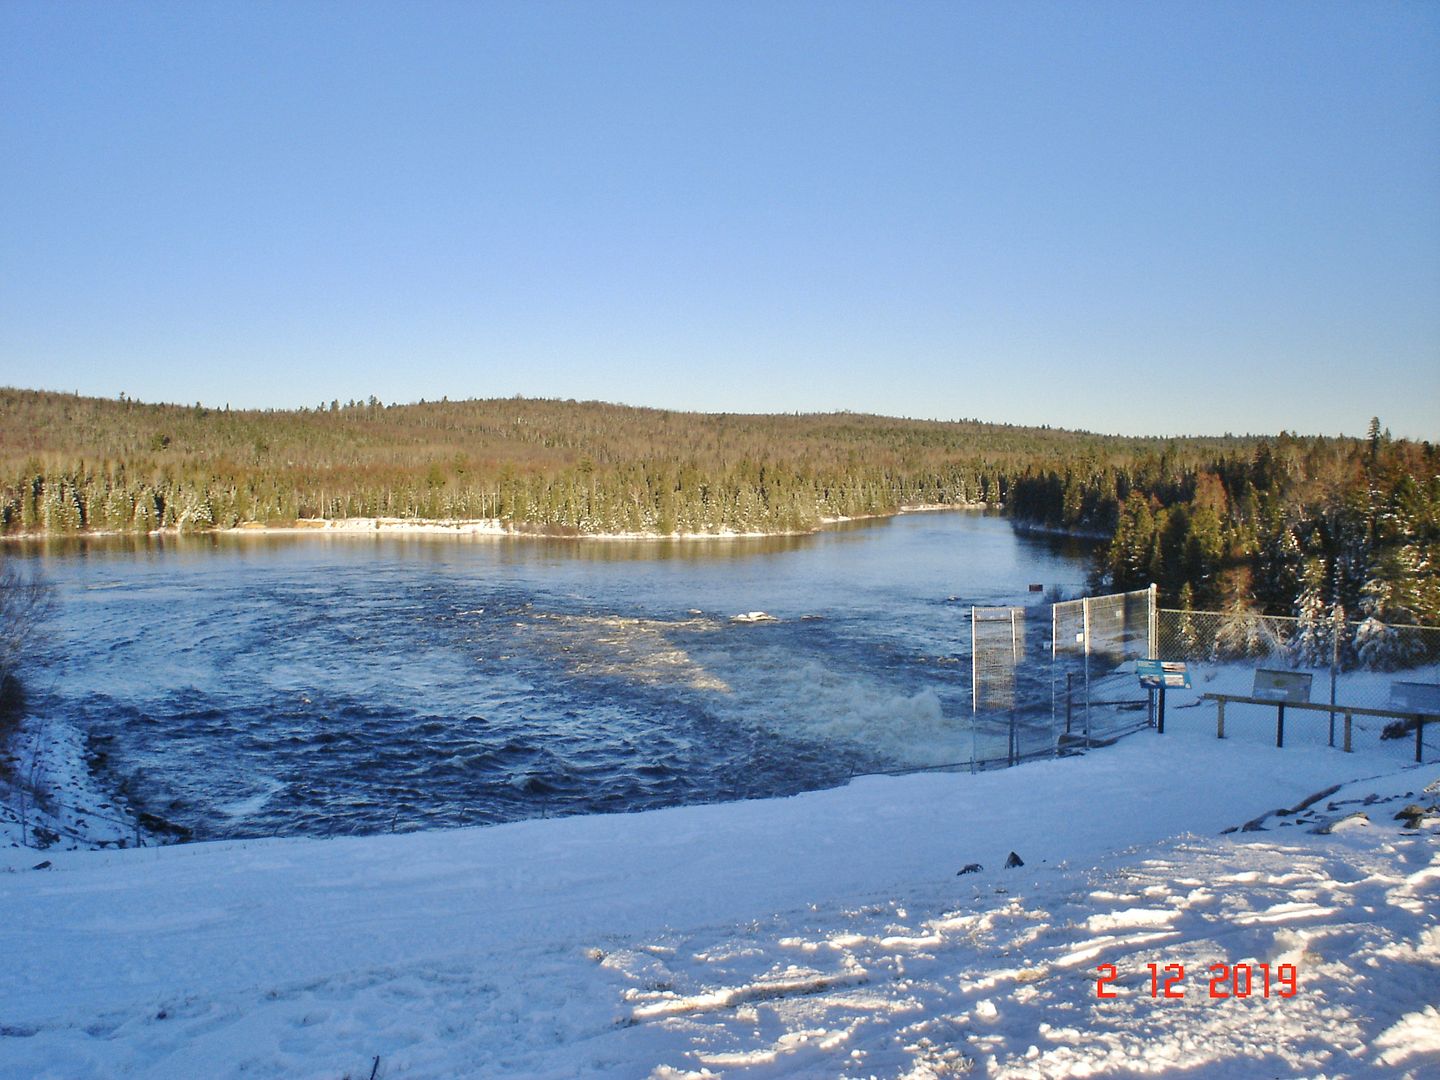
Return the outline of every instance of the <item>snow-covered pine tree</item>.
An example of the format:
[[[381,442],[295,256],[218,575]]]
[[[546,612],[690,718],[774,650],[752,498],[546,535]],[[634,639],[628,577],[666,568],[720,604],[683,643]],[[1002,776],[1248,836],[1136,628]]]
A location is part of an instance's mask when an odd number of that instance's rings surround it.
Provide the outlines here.
[[[1353,642],[1349,639],[1347,615],[1343,607],[1337,602],[1330,606],[1328,615],[1331,625],[1331,632],[1333,643],[1332,662],[1339,671],[1347,670],[1355,665]]]
[[[1372,577],[1363,587],[1361,599],[1361,609],[1365,617],[1356,630],[1353,645],[1358,663],[1362,668],[1381,671],[1393,671],[1409,666],[1422,657],[1423,649],[1419,641],[1381,619],[1389,611],[1394,610],[1391,584],[1379,577]]]
[[[1119,590],[1138,589],[1148,585],[1156,535],[1156,524],[1147,496],[1137,493],[1126,499],[1122,507],[1120,520],[1106,556],[1106,566],[1113,587]]]
[[[1206,653],[1202,646],[1199,624],[1193,610],[1194,592],[1189,582],[1185,582],[1180,589],[1178,601],[1181,612],[1178,631],[1178,644],[1181,651],[1181,657],[1187,659],[1199,659]]]
[[[1227,608],[1223,624],[1215,637],[1213,652],[1216,659],[1242,659],[1268,656],[1278,651],[1284,651],[1284,645],[1260,613],[1236,600]]]
[[[1355,633],[1354,646],[1359,665],[1365,669],[1381,671],[1392,671],[1402,666],[1397,632],[1372,615],[1365,618],[1358,626]]]
[[[1306,564],[1301,592],[1296,604],[1296,633],[1291,642],[1291,659],[1296,666],[1307,667],[1329,666],[1333,657],[1334,635],[1334,624],[1324,598],[1325,572],[1323,560],[1313,557]]]

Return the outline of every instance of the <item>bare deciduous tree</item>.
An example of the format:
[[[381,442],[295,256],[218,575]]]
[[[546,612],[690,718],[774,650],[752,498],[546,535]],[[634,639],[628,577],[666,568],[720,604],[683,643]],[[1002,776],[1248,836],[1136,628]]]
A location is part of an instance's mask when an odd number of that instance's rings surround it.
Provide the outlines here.
[[[12,560],[0,560],[0,722],[16,719],[12,714],[18,709],[19,693],[16,671],[25,659],[33,654],[44,624],[54,607],[53,587],[37,575],[23,573]]]

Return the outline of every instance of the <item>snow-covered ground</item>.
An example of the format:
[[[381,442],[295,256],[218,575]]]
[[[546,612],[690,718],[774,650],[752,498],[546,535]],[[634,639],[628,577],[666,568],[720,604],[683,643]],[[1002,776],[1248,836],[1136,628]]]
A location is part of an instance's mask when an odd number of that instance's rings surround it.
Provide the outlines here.
[[[845,788],[789,798],[362,839],[241,841],[123,850],[0,853],[0,1077],[562,1077],[799,1076],[803,1077],[1126,1076],[1184,1070],[1186,1076],[1437,1076],[1440,1058],[1440,812],[1395,819],[1402,807],[1440,804],[1440,765],[1407,766],[1403,754],[1263,747],[1181,730],[1161,737],[1147,731],[1089,755],[974,776],[941,774],[859,779]],[[1251,965],[1251,995],[1211,999],[1209,965]],[[1151,997],[1149,965],[1184,965],[1183,998]],[[1114,965],[1116,998],[1097,999],[1098,964]],[[1294,965],[1298,990],[1280,997],[1279,966]],[[1349,780],[1298,813],[1272,813]],[[1261,964],[1278,980],[1262,995]]]
[[[0,755],[0,849],[15,846],[64,850],[128,846],[142,841],[143,832],[137,832],[135,820],[96,784],[86,764],[84,737],[71,723],[31,717],[26,717],[6,743],[5,752]]]

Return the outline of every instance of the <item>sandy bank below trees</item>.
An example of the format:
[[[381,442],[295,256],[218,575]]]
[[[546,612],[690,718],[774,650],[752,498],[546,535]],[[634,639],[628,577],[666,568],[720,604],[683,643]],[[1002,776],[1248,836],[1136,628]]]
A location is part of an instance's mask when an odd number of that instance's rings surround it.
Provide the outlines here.
[[[503,537],[562,538],[602,541],[708,540],[810,535],[835,525],[864,520],[877,520],[910,513],[999,509],[989,504],[979,502],[959,504],[927,504],[905,505],[890,513],[823,518],[815,527],[806,529],[741,531],[722,527],[713,531],[660,533],[652,531],[598,532],[510,523],[496,518],[466,519],[437,519],[366,517],[330,519],[308,518],[282,523],[247,521],[233,527],[197,529],[168,528],[139,533],[122,530],[96,530],[77,533],[30,532],[0,536],[0,540],[19,541],[71,537],[198,535],[388,535],[474,537]]]
[[[823,518],[816,527],[807,529],[742,531],[725,528],[702,532],[668,532],[640,531],[593,533],[572,529],[561,529],[516,525],[497,519],[448,520],[387,518],[304,519],[292,525],[278,526],[261,523],[243,523],[237,527],[212,531],[229,534],[371,534],[376,533],[410,535],[487,536],[562,538],[604,541],[625,540],[704,540],[809,535],[831,526],[859,520],[876,520],[908,513],[989,509],[985,503],[933,504],[901,506],[895,513]]]

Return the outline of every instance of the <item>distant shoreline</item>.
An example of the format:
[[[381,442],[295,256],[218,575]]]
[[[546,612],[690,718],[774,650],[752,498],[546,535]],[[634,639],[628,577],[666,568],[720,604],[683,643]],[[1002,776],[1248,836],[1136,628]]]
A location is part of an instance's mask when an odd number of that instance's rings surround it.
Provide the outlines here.
[[[1089,540],[1110,541],[1113,535],[1100,529],[1070,528],[1055,526],[1015,519],[1014,526],[1017,531],[1023,534],[1029,534]]]
[[[650,532],[597,533],[516,526],[497,519],[434,519],[367,517],[326,519],[306,518],[287,524],[244,522],[232,527],[189,530],[174,527],[141,532],[110,530],[67,532],[32,532],[0,535],[4,541],[29,541],[76,538],[180,536],[441,536],[596,541],[670,541],[756,539],[811,535],[831,526],[860,521],[885,519],[913,513],[998,509],[989,503],[905,504],[891,513],[824,518],[812,529],[757,531],[674,532],[665,534]]]

